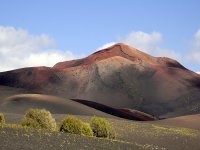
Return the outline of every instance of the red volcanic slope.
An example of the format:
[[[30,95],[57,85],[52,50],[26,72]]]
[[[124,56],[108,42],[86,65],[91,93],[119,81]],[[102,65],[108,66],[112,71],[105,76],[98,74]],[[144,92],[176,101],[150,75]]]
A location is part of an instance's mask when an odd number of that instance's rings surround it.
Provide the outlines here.
[[[120,43],[113,46],[94,53],[86,58],[58,63],[53,68],[43,67],[38,67],[26,68],[0,73],[0,85],[4,85],[12,87],[19,87],[36,93],[49,94],[72,99],[84,99],[116,108],[120,108],[135,109],[159,117],[169,117],[199,113],[200,111],[200,75],[188,70],[175,60],[164,57],[154,57],[126,45]]]

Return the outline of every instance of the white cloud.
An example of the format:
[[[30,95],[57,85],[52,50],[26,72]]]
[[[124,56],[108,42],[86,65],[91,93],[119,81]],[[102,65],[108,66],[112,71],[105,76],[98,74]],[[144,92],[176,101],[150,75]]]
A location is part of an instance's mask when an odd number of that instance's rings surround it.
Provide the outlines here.
[[[131,33],[127,36],[126,37],[121,39],[121,42],[125,43],[132,46],[149,54],[155,56],[162,56],[169,57],[174,59],[181,60],[181,55],[176,52],[175,51],[163,48],[161,48],[161,44],[163,41],[162,34],[158,32],[147,33],[140,31],[136,31],[138,32],[133,32]]]
[[[198,74],[200,74],[200,71],[195,72]]]
[[[139,31],[137,32],[133,32],[131,33],[123,39],[120,40],[125,43],[133,46],[139,49],[143,50],[147,52],[152,51],[153,49],[158,47],[158,46],[162,41],[162,35],[158,32],[147,33]]]
[[[69,51],[65,51],[65,52],[58,50],[50,50],[47,52],[42,52],[34,54],[30,54],[24,61],[26,65],[31,66],[33,63],[35,67],[36,66],[40,66],[42,64],[46,66],[52,66],[61,61],[70,60],[75,59],[77,57],[75,56]]]
[[[193,63],[200,64],[200,29],[199,29],[194,36],[194,37],[191,50],[188,52],[187,58],[190,63]]]
[[[111,42],[107,43],[96,49],[99,50],[105,49],[115,44],[117,43],[115,42]]]
[[[56,42],[55,40],[47,35],[43,34],[39,35],[32,35],[27,31],[23,29],[17,29],[13,27],[8,27],[0,26],[0,58],[1,62],[0,67],[0,71],[4,71],[23,67],[40,66],[52,66],[56,63],[60,61],[69,60],[77,58],[72,52],[68,51],[64,51],[52,48],[55,46]]]

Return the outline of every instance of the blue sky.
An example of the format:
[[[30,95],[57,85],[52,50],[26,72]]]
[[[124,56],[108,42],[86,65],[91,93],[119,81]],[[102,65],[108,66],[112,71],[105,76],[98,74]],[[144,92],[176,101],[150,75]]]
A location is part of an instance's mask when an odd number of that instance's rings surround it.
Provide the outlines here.
[[[200,71],[200,8],[200,0],[123,0],[101,0],[97,1],[87,0],[72,0],[74,1],[62,0],[0,0],[0,57],[4,62],[0,67],[0,71],[21,67],[36,65],[52,65],[57,61],[62,61],[65,59],[72,59],[86,56],[108,43],[124,42],[130,45],[140,49],[153,55],[159,56],[163,55],[177,59],[187,67],[194,71]],[[10,62],[11,56],[17,59]],[[12,42],[8,41],[12,36]],[[38,57],[43,60],[38,61]],[[32,46],[34,44],[37,46]],[[53,63],[48,63],[50,61]]]

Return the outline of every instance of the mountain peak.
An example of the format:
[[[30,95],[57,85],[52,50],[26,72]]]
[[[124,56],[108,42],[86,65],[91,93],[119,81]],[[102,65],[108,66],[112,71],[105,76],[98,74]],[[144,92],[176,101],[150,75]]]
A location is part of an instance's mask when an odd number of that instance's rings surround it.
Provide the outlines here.
[[[52,68],[59,69],[64,69],[79,66],[87,65],[91,65],[100,61],[103,60],[117,56],[120,57],[127,59],[137,64],[153,65],[171,67],[183,69],[187,69],[185,67],[180,64],[180,63],[173,59],[165,57],[154,57],[137,49],[123,43],[118,43],[116,44],[111,46],[107,48],[97,51],[85,58],[75,60],[60,62],[53,66],[55,67]]]
[[[129,53],[133,53],[134,51],[139,52],[139,50],[137,50],[137,49],[130,46],[126,44],[122,43],[117,43],[109,47],[105,48],[93,53],[94,54],[103,53],[108,51],[112,51],[112,53],[116,53],[116,51],[122,51],[123,53],[128,52]]]
[[[54,68],[61,69],[83,65],[89,65],[96,62],[113,57],[117,56],[125,58],[132,61],[137,61],[139,62],[146,61],[149,63],[155,63],[155,57],[149,55],[136,49],[136,48],[131,47],[123,43],[118,43],[114,45],[104,49],[98,51],[85,58],[76,60],[68,61],[57,63],[54,67]]]

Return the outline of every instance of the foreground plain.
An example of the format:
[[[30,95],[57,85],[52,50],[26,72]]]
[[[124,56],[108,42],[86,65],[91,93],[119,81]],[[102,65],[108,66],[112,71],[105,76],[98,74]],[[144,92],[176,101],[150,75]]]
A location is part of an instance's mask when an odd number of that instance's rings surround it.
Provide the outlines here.
[[[138,122],[134,121],[130,121],[122,119],[109,119],[112,125],[116,132],[116,140],[101,139],[93,137],[89,137],[70,134],[57,132],[49,132],[39,131],[27,129],[2,127],[0,129],[0,146],[2,150],[33,149],[44,149],[48,150],[55,149],[93,149],[131,149],[136,150],[140,149],[151,150],[158,150],[156,149],[165,150],[199,150],[200,144],[200,131],[198,130],[170,126],[153,123]],[[11,123],[20,123],[20,118],[24,115],[17,115],[7,114],[6,119]],[[64,115],[55,115],[58,124]],[[88,122],[90,117],[85,116],[77,116]]]

